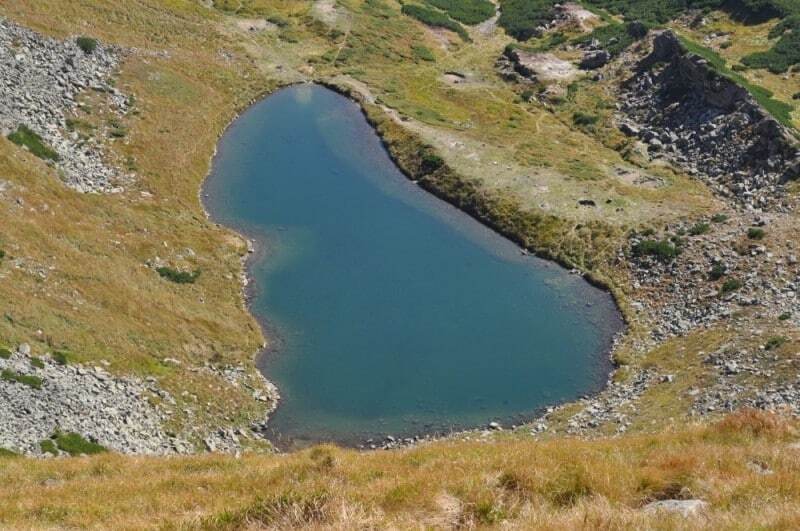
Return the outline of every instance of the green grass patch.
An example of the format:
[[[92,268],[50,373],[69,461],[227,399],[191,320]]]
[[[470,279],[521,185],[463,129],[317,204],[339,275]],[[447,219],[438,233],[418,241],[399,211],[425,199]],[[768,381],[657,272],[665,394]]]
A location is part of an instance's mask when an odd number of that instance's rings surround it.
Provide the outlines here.
[[[485,21],[495,15],[495,6],[487,0],[426,0],[426,3],[436,7],[446,12],[452,19],[468,25],[475,25]]]
[[[0,348],[0,358],[4,359],[8,359],[12,356],[12,352],[9,349],[5,348]]]
[[[158,267],[156,270],[161,277],[172,282],[180,284],[193,284],[200,275],[200,270],[196,270],[192,272],[182,271],[167,267]]]
[[[58,432],[52,437],[58,449],[71,455],[79,455],[84,454],[88,455],[102,453],[108,450],[101,445],[87,440],[77,433],[64,433]]]
[[[425,46],[421,45],[413,45],[412,48],[413,55],[415,59],[420,60],[431,62],[435,62],[435,57],[433,53],[430,49]]]
[[[765,236],[766,232],[762,229],[757,227],[750,227],[747,232],[747,238],[755,240],[762,240]]]
[[[20,124],[15,132],[8,135],[8,139],[17,145],[26,147],[31,153],[40,158],[46,160],[59,161],[59,155],[51,148],[45,144],[43,138],[23,124]]]
[[[52,455],[57,456],[59,452],[53,440],[49,439],[45,439],[40,442],[39,445],[40,448],[43,453],[48,453]]]
[[[20,455],[15,452],[12,451],[5,448],[0,447],[0,458],[6,458],[17,457]]]
[[[33,375],[25,375],[9,369],[4,369],[0,375],[3,380],[23,384],[35,389],[41,389],[43,381],[41,378]]]
[[[31,358],[30,360],[30,364],[34,367],[36,368],[43,369],[45,368],[45,365],[43,361],[39,358]]]
[[[723,223],[728,222],[729,218],[726,214],[720,213],[719,213],[712,216],[711,221],[714,223]]]
[[[447,29],[456,33],[466,42],[471,42],[469,35],[462,25],[440,11],[431,8],[416,4],[406,4],[401,9],[402,13],[416,19],[425,24],[434,27],[439,27]]]
[[[785,312],[781,314],[780,314],[778,318],[778,320],[783,321],[789,320],[791,318],[792,314],[789,312]]]

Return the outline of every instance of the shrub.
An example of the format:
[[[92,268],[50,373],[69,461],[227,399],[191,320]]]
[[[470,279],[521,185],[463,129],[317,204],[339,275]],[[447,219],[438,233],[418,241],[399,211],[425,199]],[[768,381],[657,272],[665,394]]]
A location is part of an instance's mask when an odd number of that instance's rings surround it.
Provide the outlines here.
[[[55,351],[51,356],[53,360],[57,363],[61,365],[67,365],[69,362],[69,356],[67,352],[63,351]]]
[[[764,238],[766,232],[762,229],[757,227],[752,227],[748,229],[747,235],[749,239],[760,240]]]
[[[4,250],[0,249],[0,260],[4,259],[6,254]]]
[[[500,0],[501,14],[498,23],[508,34],[520,41],[524,41],[538,35],[537,28],[553,20],[553,0]]]
[[[679,253],[678,247],[674,244],[666,240],[651,240],[647,239],[635,244],[632,249],[634,256],[640,257],[643,256],[652,256],[662,261],[668,261],[676,258]]]
[[[792,314],[789,312],[785,312],[781,314],[780,314],[778,318],[778,320],[783,321],[789,320],[790,319]]]
[[[726,267],[721,264],[715,264],[709,273],[709,278],[712,280],[717,280],[723,277],[726,272]]]
[[[71,455],[87,454],[87,455],[107,452],[106,448],[98,444],[87,440],[77,433],[66,433],[56,432],[52,438],[59,449]]]
[[[594,115],[578,111],[573,114],[572,119],[574,124],[580,126],[590,126],[596,124],[600,118],[596,115]]]
[[[487,0],[426,0],[427,3],[436,7],[444,11],[453,19],[468,25],[473,25],[478,24],[494,16],[495,12],[495,6]]]
[[[457,22],[442,12],[417,4],[404,4],[401,9],[401,13],[416,19],[425,24],[434,27],[441,27],[452,31],[456,33],[466,42],[470,42],[471,40],[466,30]]]
[[[9,349],[5,348],[0,348],[0,358],[4,359],[8,359],[12,356],[12,352]]]
[[[31,358],[30,363],[33,367],[41,369],[44,369],[45,365],[43,361],[39,358]]]
[[[12,142],[18,145],[25,147],[34,155],[45,160],[59,161],[59,155],[51,148],[45,144],[43,138],[23,124],[20,124],[15,132],[11,133],[7,138]]]
[[[0,375],[3,380],[23,384],[35,389],[41,389],[43,381],[42,379],[36,376],[22,374],[12,370],[4,369]]]
[[[787,342],[787,338],[783,336],[774,336],[769,338],[764,346],[765,350],[772,350],[778,348]]]
[[[614,22],[597,28],[588,34],[578,37],[572,41],[576,44],[587,44],[593,41],[596,41],[613,56],[617,56],[632,44],[641,38],[632,29],[634,26]]]
[[[267,21],[279,27],[280,28],[284,28],[290,25],[290,21],[287,19],[279,15],[274,15],[267,17]]]
[[[728,221],[729,217],[725,214],[721,213],[719,213],[712,216],[711,221],[715,223],[723,223],[727,221]]]
[[[739,290],[743,285],[742,281],[735,279],[727,279],[723,284],[720,290],[723,295]]]
[[[200,270],[196,270],[193,272],[180,271],[169,267],[158,267],[156,270],[161,277],[178,284],[193,284],[200,275]]]
[[[689,229],[689,235],[695,236],[705,234],[710,231],[710,227],[709,223],[702,222],[698,222]]]
[[[97,40],[89,37],[81,36],[76,39],[76,43],[83,52],[88,55],[93,53],[96,49],[98,44]]]
[[[423,175],[427,175],[434,172],[440,168],[444,165],[444,160],[439,156],[426,150],[421,155],[421,162],[420,171]]]

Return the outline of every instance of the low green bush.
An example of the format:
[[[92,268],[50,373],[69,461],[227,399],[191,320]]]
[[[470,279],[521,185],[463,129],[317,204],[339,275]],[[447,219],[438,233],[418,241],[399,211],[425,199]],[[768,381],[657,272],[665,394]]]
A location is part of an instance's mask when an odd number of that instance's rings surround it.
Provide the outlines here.
[[[425,24],[434,27],[441,27],[452,31],[456,33],[466,42],[472,41],[468,33],[461,24],[452,19],[447,15],[437,10],[417,4],[404,4],[401,9],[401,13],[416,19]]]
[[[689,229],[689,235],[695,236],[705,234],[710,231],[710,227],[709,223],[703,222],[698,222]]]
[[[93,53],[96,49],[98,45],[97,40],[89,37],[81,36],[76,39],[76,43],[83,52],[88,55]]]
[[[44,369],[45,365],[43,361],[39,358],[30,358],[30,363],[33,367],[41,369]]]
[[[722,223],[727,222],[729,218],[726,214],[720,213],[719,213],[712,216],[711,221],[715,223]]]
[[[769,338],[764,346],[765,350],[772,350],[778,348],[787,342],[789,340],[783,336],[774,336]]]
[[[790,319],[792,314],[789,312],[785,312],[781,314],[780,314],[778,318],[778,320],[783,321],[789,320]]]
[[[520,41],[525,41],[537,35],[537,28],[551,21],[554,15],[553,7],[556,2],[552,0],[500,0],[501,14],[498,23],[508,34]]]
[[[723,284],[720,290],[723,295],[739,290],[743,285],[742,281],[738,279],[727,279]]]
[[[709,278],[712,280],[717,280],[723,277],[726,272],[726,267],[721,264],[715,264],[709,273]]]
[[[69,361],[69,354],[64,351],[54,351],[51,356],[53,360],[57,363],[61,365],[68,365]]]
[[[59,157],[58,153],[44,143],[43,138],[23,124],[20,124],[17,129],[7,137],[10,141],[18,145],[25,147],[34,155],[45,160],[59,161]]]
[[[158,267],[156,270],[161,277],[172,282],[180,284],[189,284],[194,283],[200,274],[200,270],[196,270],[192,272],[182,271],[167,267]]]
[[[756,227],[752,227],[748,229],[747,236],[748,238],[756,240],[762,240],[765,236],[765,232],[763,229]]]
[[[495,15],[495,6],[487,0],[426,0],[427,3],[444,11],[453,19],[468,25],[474,25],[485,21]]]
[[[12,352],[9,349],[5,348],[0,348],[0,358],[4,359],[8,359],[12,356]]]
[[[635,244],[632,249],[634,256],[640,257],[643,256],[651,256],[663,261],[670,261],[677,257],[680,252],[679,247],[673,243],[667,240],[652,240],[648,239]]]
[[[578,111],[573,114],[572,119],[574,124],[580,126],[591,126],[595,124],[599,121],[599,116]]]

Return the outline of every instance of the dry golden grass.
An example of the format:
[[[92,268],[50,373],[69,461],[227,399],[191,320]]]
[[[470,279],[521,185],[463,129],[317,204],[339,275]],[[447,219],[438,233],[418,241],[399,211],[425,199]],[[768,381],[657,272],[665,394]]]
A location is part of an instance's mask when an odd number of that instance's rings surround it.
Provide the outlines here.
[[[800,453],[796,423],[769,414],[746,411],[731,416],[712,426],[695,426],[657,434],[590,441],[570,439],[539,441],[503,435],[495,441],[444,441],[402,451],[364,453],[323,446],[283,456],[246,455],[240,459],[215,455],[175,458],[126,458],[113,455],[45,460],[1,459],[0,524],[9,527],[96,527],[122,529],[161,528],[219,529],[308,527],[313,528],[429,528],[510,526],[514,528],[567,529],[746,529],[761,528],[792,529],[800,525]],[[673,515],[643,513],[640,507],[653,500],[696,497],[710,503],[707,512],[689,520]]]

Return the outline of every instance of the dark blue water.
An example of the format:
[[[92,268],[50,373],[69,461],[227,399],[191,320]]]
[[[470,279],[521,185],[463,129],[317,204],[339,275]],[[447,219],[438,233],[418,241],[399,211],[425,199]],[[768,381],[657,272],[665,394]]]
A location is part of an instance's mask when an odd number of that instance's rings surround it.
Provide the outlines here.
[[[450,206],[440,202],[403,177],[354,103],[322,87],[305,85],[282,90],[250,108],[224,135],[207,187],[207,206],[214,218],[257,239],[261,250],[250,265],[256,288],[251,309],[266,324],[271,347],[259,362],[262,372],[279,387],[283,398],[270,424],[278,444],[328,440],[351,442],[381,434],[408,435],[484,425],[487,421],[530,418],[539,408],[601,388],[609,371],[608,350],[613,335],[622,325],[610,296],[555,265],[520,253],[519,249]]]

